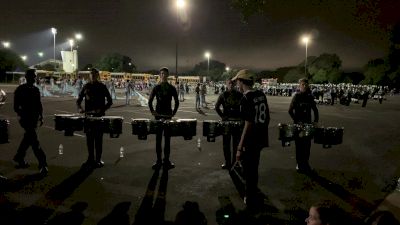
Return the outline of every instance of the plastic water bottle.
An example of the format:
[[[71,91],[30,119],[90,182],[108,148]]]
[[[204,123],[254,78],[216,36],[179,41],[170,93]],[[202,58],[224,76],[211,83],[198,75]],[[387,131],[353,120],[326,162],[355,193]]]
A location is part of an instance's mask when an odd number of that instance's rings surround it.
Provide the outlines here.
[[[124,158],[124,148],[122,145],[120,148],[120,158]]]
[[[197,140],[197,147],[200,152],[201,150],[201,140],[200,136]]]
[[[59,155],[63,155],[63,146],[64,145],[60,144],[58,150]]]

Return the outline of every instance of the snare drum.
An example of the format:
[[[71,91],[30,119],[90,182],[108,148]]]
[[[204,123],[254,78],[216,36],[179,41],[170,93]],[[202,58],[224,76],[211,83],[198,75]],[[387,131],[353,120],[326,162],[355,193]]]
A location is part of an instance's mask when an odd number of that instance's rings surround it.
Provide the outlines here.
[[[243,121],[230,120],[228,121],[223,121],[219,123],[221,123],[221,127],[222,133],[223,135],[240,134],[241,134],[244,125]]]
[[[9,120],[4,119],[0,119],[0,144],[8,143],[9,141],[9,133],[8,128],[10,123]]]
[[[104,133],[108,133],[110,134],[110,138],[118,138],[121,133],[122,135],[122,131],[123,117],[117,116],[103,116],[103,131]]]
[[[104,124],[104,120],[102,117],[88,116],[87,116],[84,121],[84,131],[85,133],[92,132],[103,132],[104,130],[105,125]]]
[[[76,115],[70,117],[66,117],[64,121],[65,121],[66,124],[65,125],[64,135],[67,136],[73,136],[74,131],[82,131],[84,127],[84,117],[82,116],[74,116]]]
[[[67,123],[66,118],[74,116],[74,114],[54,114],[55,128],[55,130],[61,131],[65,130],[66,126],[67,128]]]
[[[131,123],[132,127],[132,134],[134,135],[138,135],[138,139],[141,140],[147,140],[147,135],[149,134],[150,128],[150,119],[132,119]]]
[[[290,141],[292,141],[295,139],[296,129],[296,125],[292,124],[286,124],[280,123],[278,124],[279,132],[279,137],[278,139],[282,141],[282,145],[283,147],[288,146],[290,146]]]
[[[323,128],[325,127],[320,127],[315,129],[314,142],[314,143],[323,145],[323,148],[331,148],[332,145],[337,145],[342,143],[343,142],[343,138],[344,128],[331,127]]]
[[[176,136],[181,136],[184,131],[181,130],[180,123],[176,120],[166,120],[162,123],[164,123],[164,135],[167,136],[173,137]]]
[[[197,120],[195,119],[178,119],[177,121],[180,125],[180,131],[185,140],[191,140],[193,136],[196,136]]]
[[[222,130],[222,126],[220,122],[221,121],[211,120],[207,120],[203,121],[203,136],[206,136],[208,142],[215,142],[215,137],[222,135],[223,131]]]

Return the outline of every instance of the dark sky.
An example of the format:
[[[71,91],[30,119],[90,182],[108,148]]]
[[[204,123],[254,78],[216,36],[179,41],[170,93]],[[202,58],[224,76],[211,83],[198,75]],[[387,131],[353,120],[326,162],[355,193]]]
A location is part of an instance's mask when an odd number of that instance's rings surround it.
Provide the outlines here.
[[[64,42],[76,32],[81,32],[85,38],[78,45],[80,67],[87,63],[96,62],[103,54],[117,52],[131,57],[139,70],[156,69],[166,65],[173,71],[175,67],[175,43],[178,32],[179,54],[179,70],[184,71],[192,68],[197,63],[204,60],[204,51],[209,50],[214,58],[234,68],[273,69],[284,66],[296,65],[302,62],[305,56],[305,47],[299,41],[301,35],[305,33],[312,34],[313,38],[308,48],[308,55],[318,55],[322,53],[337,53],[342,60],[343,69],[348,70],[360,68],[370,59],[384,56],[387,50],[386,29],[380,30],[373,26],[376,21],[382,28],[399,20],[400,5],[398,0],[380,0],[369,6],[355,8],[347,2],[361,2],[354,0],[308,0],[271,0],[271,10],[264,15],[254,15],[247,23],[243,23],[239,11],[231,7],[231,0],[186,0],[188,5],[177,24],[177,12],[173,0],[42,0],[38,1],[26,0],[0,0],[2,6],[0,24],[0,41],[9,40],[12,44],[12,49],[21,54],[27,54],[31,64],[40,61],[35,52],[44,51],[46,58],[53,58],[53,37],[49,29],[55,26],[58,30],[56,41],[58,50],[70,48]],[[360,18],[366,20],[371,27],[358,23]]]

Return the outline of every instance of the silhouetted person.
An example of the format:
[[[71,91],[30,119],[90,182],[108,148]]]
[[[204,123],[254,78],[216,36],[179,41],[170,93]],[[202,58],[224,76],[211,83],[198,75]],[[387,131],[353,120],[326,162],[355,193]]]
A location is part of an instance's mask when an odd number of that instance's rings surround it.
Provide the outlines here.
[[[160,76],[161,82],[154,87],[149,97],[148,105],[151,113],[153,114],[156,120],[170,120],[176,113],[178,109],[179,105],[178,95],[176,88],[172,85],[168,83],[169,70],[165,67],[160,69]],[[171,138],[167,131],[167,134],[164,129],[158,129],[156,136],[156,149],[157,161],[153,164],[152,169],[159,169],[162,165],[168,169],[174,168],[176,166],[169,160],[170,154],[170,142]],[[164,158],[162,162],[162,138],[164,132]],[[156,108],[154,111],[153,105],[153,101],[155,97],[157,101]],[[172,111],[172,97],[174,100],[174,108]]]
[[[85,218],[85,215],[83,214],[84,210],[88,207],[88,204],[84,202],[77,202],[71,206],[71,211],[57,216],[55,217],[46,224],[51,225],[78,225],[82,224]]]
[[[244,127],[241,136],[237,149],[236,160],[242,162],[245,182],[245,190],[244,203],[251,208],[259,204],[258,193],[258,170],[260,158],[260,153],[263,148],[269,146],[268,126],[270,121],[270,117],[269,108],[266,96],[262,91],[253,89],[254,75],[247,70],[240,70],[233,79],[237,81],[238,90],[243,93],[240,105],[240,110],[241,118],[244,123]]]
[[[227,79],[226,84],[228,89],[222,93],[219,97],[215,105],[215,109],[219,116],[221,117],[222,121],[241,121],[240,114],[240,102],[243,94],[233,88],[233,81]],[[224,169],[230,169],[233,164],[236,160],[236,149],[238,145],[240,138],[241,133],[239,128],[238,130],[231,130],[226,134],[223,135],[223,151],[225,162],[220,166]],[[224,109],[221,112],[220,106]],[[231,148],[231,139],[232,141],[232,151]]]
[[[207,221],[203,213],[199,210],[199,206],[197,202],[186,201],[183,206],[183,210],[180,211],[176,216],[175,221],[175,225],[206,225]]]
[[[121,202],[115,206],[111,213],[99,221],[98,225],[130,225],[128,211],[130,207],[131,203],[129,202]]]
[[[17,114],[19,122],[21,126],[25,131],[24,136],[20,144],[16,154],[13,159],[17,164],[16,168],[25,168],[29,166],[24,160],[28,147],[32,146],[33,151],[39,163],[39,170],[42,175],[46,175],[48,172],[46,156],[40,145],[37,135],[36,130],[38,122],[40,122],[39,126],[43,126],[43,110],[41,101],[40,92],[38,88],[34,86],[35,81],[36,77],[36,70],[34,69],[27,70],[25,75],[26,83],[21,85],[16,88],[14,95],[14,110]]]
[[[92,69],[90,75],[90,81],[84,85],[80,93],[76,103],[80,113],[84,113],[88,117],[101,117],[105,115],[105,111],[113,104],[111,96],[104,84],[100,82],[99,73],[98,69]],[[88,152],[88,159],[84,165],[88,167],[95,167],[99,168],[104,166],[104,163],[101,159],[102,154],[103,134],[103,126],[99,123],[88,123],[89,126],[85,127],[86,137]],[[81,104],[84,98],[85,100],[85,109],[82,108]],[[94,151],[96,148],[96,157]]]
[[[299,84],[300,92],[297,92],[293,97],[289,109],[289,113],[295,124],[312,124],[312,117],[311,110],[314,114],[314,124],[318,123],[319,115],[317,107],[310,90],[308,80],[305,78],[299,80]],[[308,173],[313,172],[309,164],[310,151],[311,147],[311,137],[295,137],[296,155],[296,159],[297,163],[296,170],[301,173]]]

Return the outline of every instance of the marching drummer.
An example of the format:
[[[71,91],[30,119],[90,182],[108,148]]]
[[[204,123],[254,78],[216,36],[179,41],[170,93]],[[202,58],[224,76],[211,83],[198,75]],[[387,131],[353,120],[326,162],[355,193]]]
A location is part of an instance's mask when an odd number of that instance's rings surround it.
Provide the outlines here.
[[[79,113],[85,113],[89,117],[101,117],[105,115],[105,111],[111,107],[112,103],[112,99],[110,93],[107,88],[104,84],[100,82],[99,77],[99,70],[92,68],[90,75],[90,81],[83,86],[76,103],[78,107]],[[104,163],[101,159],[102,154],[103,130],[99,127],[90,127],[85,130],[86,134],[88,153],[88,159],[83,165],[89,167],[94,167],[99,168],[104,166]],[[81,105],[84,97],[85,99],[85,109],[83,109]],[[94,153],[94,149],[96,149],[96,156]]]
[[[240,102],[243,94],[238,91],[234,89],[232,80],[227,80],[226,85],[227,89],[220,95],[215,105],[215,109],[219,116],[221,117],[222,121],[240,121]],[[240,138],[241,134],[239,129],[238,131],[231,130],[228,133],[223,135],[223,150],[225,161],[226,162],[221,165],[222,169],[230,169],[232,164],[236,161],[236,149],[238,145]],[[231,149],[231,138],[233,142],[232,145],[232,152]],[[222,106],[223,110],[222,112],[220,108]]]
[[[258,169],[260,157],[260,151],[265,147],[269,147],[268,127],[270,120],[269,108],[266,96],[262,91],[253,89],[252,87],[254,83],[254,75],[247,70],[240,70],[232,80],[237,80],[237,84],[239,91],[243,93],[240,105],[240,109],[241,117],[245,124],[241,136],[237,149],[236,160],[242,162],[244,177],[246,182],[245,185],[245,195],[244,202],[248,207],[252,208],[258,204]]]
[[[299,80],[299,91],[293,97],[289,109],[289,113],[295,124],[311,124],[312,119],[311,110],[314,114],[314,124],[318,123],[319,117],[318,109],[311,93],[309,86],[309,82],[307,78],[303,78]],[[295,137],[296,154],[296,158],[297,164],[296,168],[297,172],[302,173],[309,173],[313,172],[312,168],[310,167],[309,162],[311,143],[311,139],[310,135],[305,137]]]
[[[170,120],[176,113],[178,109],[179,105],[179,101],[177,92],[176,88],[172,85],[168,83],[169,70],[165,67],[160,69],[160,78],[161,82],[154,87],[149,97],[148,105],[151,112],[155,117],[156,120]],[[170,169],[175,167],[174,163],[171,162],[169,158],[170,156],[170,141],[171,137],[165,133],[164,129],[159,129],[156,134],[156,149],[157,161],[153,164],[152,169],[160,169],[162,165],[166,169]],[[164,158],[162,161],[162,136],[164,132]],[[153,105],[153,101],[155,97],[157,99],[156,108],[154,111]],[[172,104],[172,97],[174,100],[174,109],[171,108]]]

